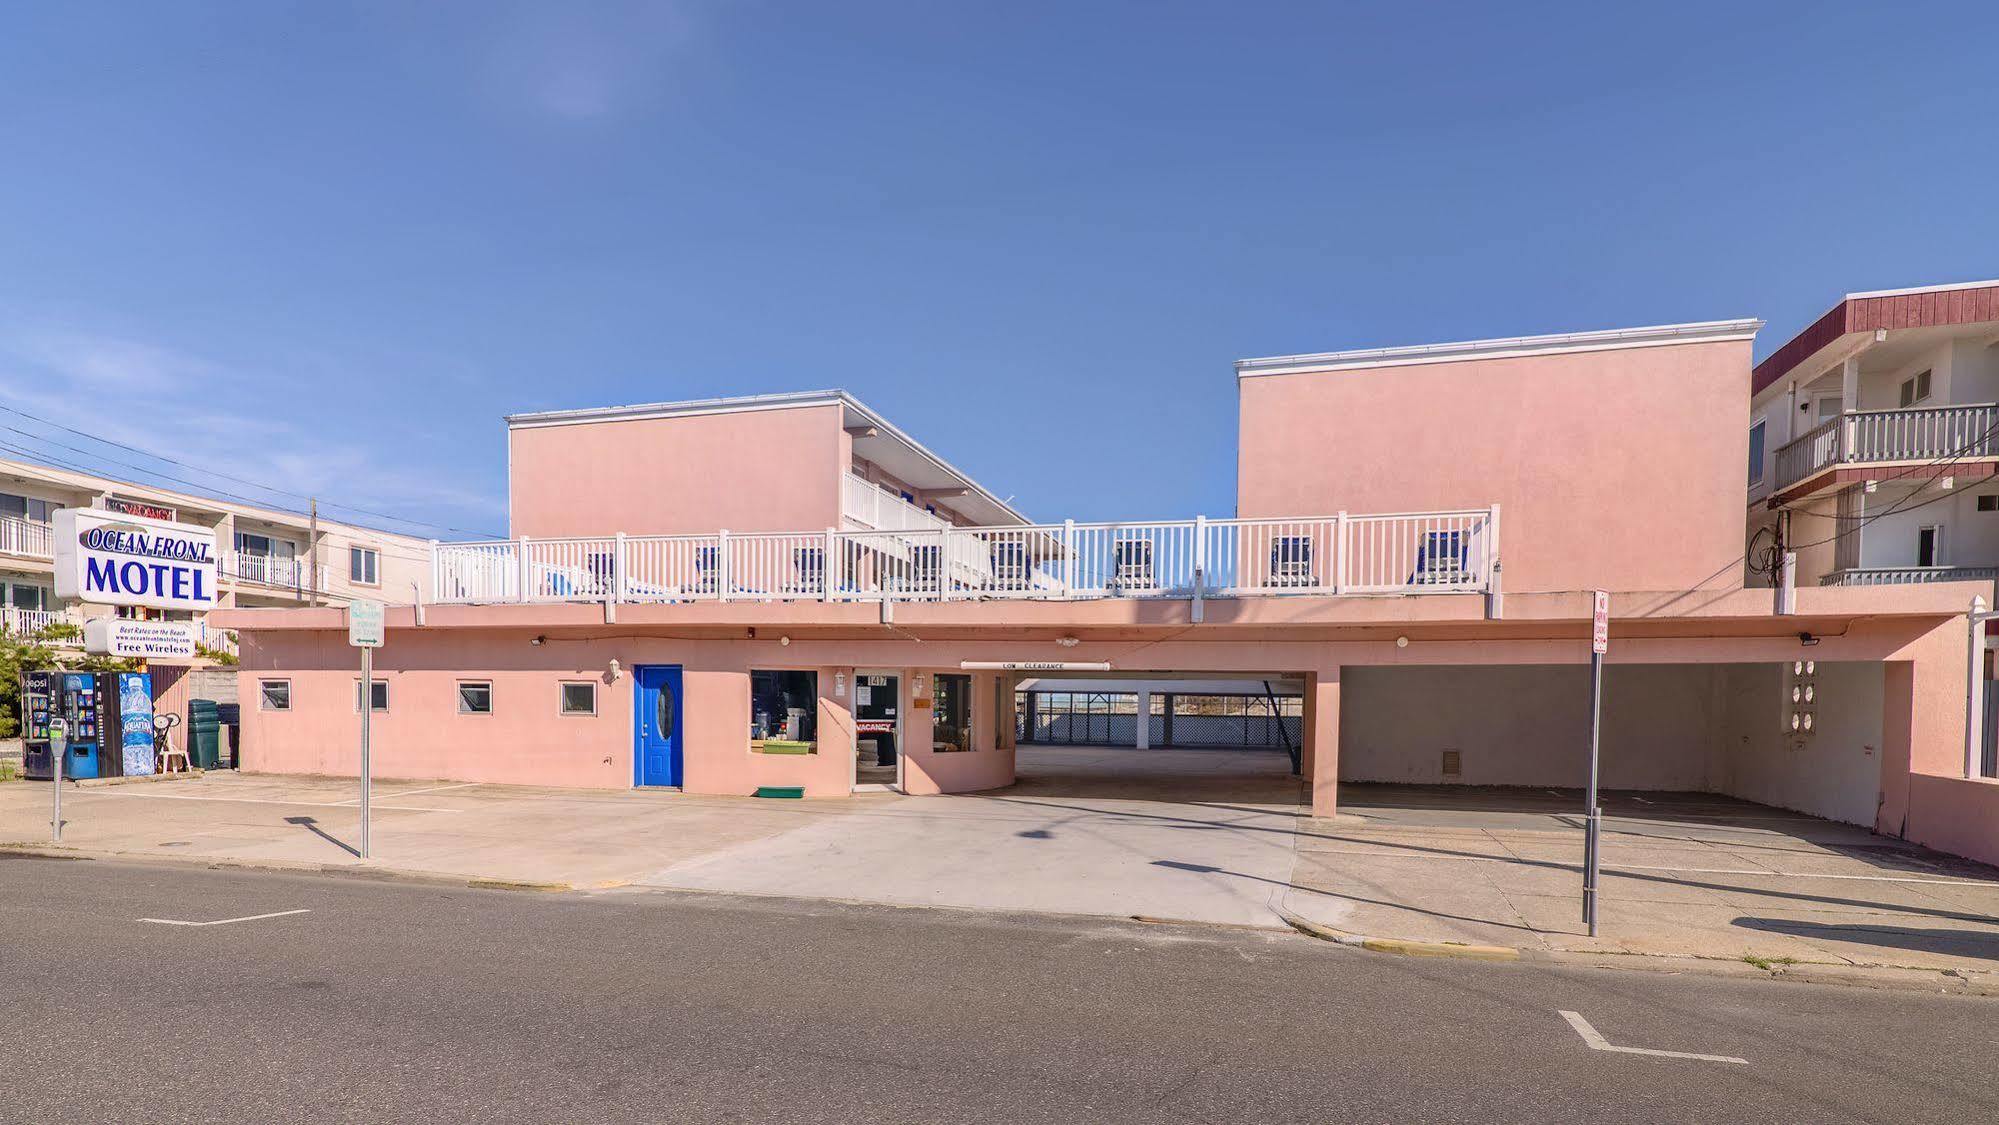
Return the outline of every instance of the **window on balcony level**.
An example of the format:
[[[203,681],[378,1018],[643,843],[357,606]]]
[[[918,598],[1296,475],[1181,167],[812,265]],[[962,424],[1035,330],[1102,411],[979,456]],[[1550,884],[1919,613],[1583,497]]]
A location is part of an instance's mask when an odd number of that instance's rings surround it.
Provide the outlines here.
[[[1764,471],[1767,425],[1765,420],[1757,420],[1749,430],[1748,483],[1752,487],[1762,482]]]
[[[6,605],[17,609],[43,611],[56,609],[56,605],[52,593],[48,588],[37,585],[18,582],[0,584],[0,592],[4,592]]]
[[[53,513],[60,505],[51,501],[0,492],[0,517],[10,517],[38,523],[49,523]]]
[[[1930,397],[1932,371],[1924,370],[1901,383],[1899,395],[1899,407],[1907,408],[1922,403]]]
[[[350,581],[356,584],[379,585],[379,552],[375,549],[356,546],[350,548]]]

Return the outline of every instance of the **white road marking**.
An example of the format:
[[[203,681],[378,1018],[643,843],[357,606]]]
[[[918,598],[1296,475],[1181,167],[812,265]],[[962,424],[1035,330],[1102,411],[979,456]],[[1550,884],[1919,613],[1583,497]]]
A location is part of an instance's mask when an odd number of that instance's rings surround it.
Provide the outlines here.
[[[475,786],[484,783],[460,783],[407,790],[396,791],[388,795],[395,799],[413,795],[458,789]],[[359,798],[353,798],[337,803],[344,806],[359,804]]]
[[[140,922],[180,926],[199,927],[213,926],[296,915],[311,912],[309,908],[204,922],[150,918],[140,918]]]
[[[1747,1065],[1749,1060],[1738,1057],[1673,1051],[1612,1045],[1577,1012],[1559,1009],[1559,1014],[1566,1020],[1592,1050],[1609,1052]]]
[[[1649,805],[1655,803],[1641,797],[1633,796],[1631,799],[1636,802]]]
[[[135,799],[272,804],[302,807],[348,808],[355,807],[347,802],[336,802],[200,795],[111,792],[98,792],[90,796]],[[457,813],[467,810],[418,806],[405,806],[376,803],[372,807],[379,810]]]

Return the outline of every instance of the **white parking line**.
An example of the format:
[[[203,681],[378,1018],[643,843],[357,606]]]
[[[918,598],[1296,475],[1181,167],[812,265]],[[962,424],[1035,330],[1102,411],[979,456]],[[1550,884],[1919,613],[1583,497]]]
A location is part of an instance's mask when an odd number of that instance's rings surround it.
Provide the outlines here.
[[[1673,1051],[1612,1045],[1577,1012],[1559,1009],[1559,1014],[1566,1020],[1592,1050],[1608,1052],[1746,1065],[1748,1060],[1738,1057]]]
[[[312,912],[309,908],[204,922],[150,918],[140,918],[139,922],[194,927],[206,927],[289,916]]]
[[[400,798],[420,794],[438,792],[475,786],[484,783],[461,783],[457,784],[444,785],[397,791],[389,795],[393,798]],[[354,806],[359,804],[359,798],[353,798],[337,803],[342,806]]]
[[[342,808],[353,807],[347,802],[313,801],[181,794],[170,794],[111,792],[98,792],[90,795],[115,798],[270,804],[303,807]],[[371,807],[380,810],[456,813],[466,811],[461,809],[418,806],[404,806],[378,803]]]

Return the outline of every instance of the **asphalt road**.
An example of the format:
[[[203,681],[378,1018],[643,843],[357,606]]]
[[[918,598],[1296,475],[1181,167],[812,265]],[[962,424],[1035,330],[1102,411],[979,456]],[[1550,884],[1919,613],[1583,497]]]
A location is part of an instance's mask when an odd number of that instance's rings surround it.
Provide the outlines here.
[[[1363,953],[1287,934],[655,893],[566,896],[171,866],[11,857],[0,859],[0,1000],[7,1052],[0,1059],[0,1118],[9,1121],[886,1121],[955,1122],[1204,1121],[1910,1121],[1999,1119],[1993,1043],[1999,1000],[1634,972],[1417,960]],[[1743,1057],[1745,1065],[1592,1050],[1559,1012],[1577,1011],[1612,1044]],[[211,927],[161,925],[142,918],[201,922],[307,910]]]

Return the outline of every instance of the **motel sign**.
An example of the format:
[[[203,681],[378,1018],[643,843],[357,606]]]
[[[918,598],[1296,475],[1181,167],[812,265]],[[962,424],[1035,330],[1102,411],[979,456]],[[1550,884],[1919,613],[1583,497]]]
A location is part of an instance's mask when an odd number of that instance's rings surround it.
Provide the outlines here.
[[[97,509],[63,509],[54,513],[52,521],[55,560],[54,577],[56,597],[112,606],[136,606],[203,611],[215,608],[217,593],[217,541],[213,530],[128,514]]]

